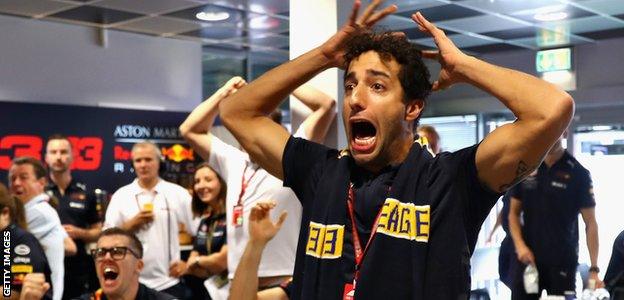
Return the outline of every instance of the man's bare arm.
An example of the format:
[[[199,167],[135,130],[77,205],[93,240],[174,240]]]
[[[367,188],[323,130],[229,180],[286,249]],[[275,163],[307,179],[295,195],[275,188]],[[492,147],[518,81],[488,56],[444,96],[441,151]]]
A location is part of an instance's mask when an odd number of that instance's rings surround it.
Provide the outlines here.
[[[566,129],[572,116],[574,104],[570,95],[551,84],[530,75],[517,71],[493,65],[462,53],[443,32],[425,19],[419,12],[412,16],[422,31],[431,34],[440,52],[425,52],[424,57],[438,59],[442,66],[439,79],[433,83],[433,90],[441,90],[459,82],[469,83],[491,94],[514,113],[517,118],[516,122],[500,127],[486,137],[477,150],[476,161],[479,179],[494,191],[503,192],[529,174],[541,163],[545,154]]]
[[[280,229],[287,215],[286,212],[282,212],[277,222],[273,223],[270,217],[270,210],[276,206],[275,202],[259,202],[251,210],[249,220],[249,232],[250,238],[246,246],[235,273],[230,290],[230,300],[236,300],[259,299],[269,299],[268,296],[285,296],[284,291],[271,289],[271,293],[258,293],[259,280],[258,279],[258,269],[263,251],[268,243],[277,233]]]
[[[522,236],[522,226],[520,222],[520,218],[522,210],[522,202],[517,199],[512,197],[510,200],[509,225],[510,232],[512,237],[518,258],[520,261],[526,264],[531,264],[535,265],[535,259],[533,254],[529,247],[526,244]]]
[[[598,266],[599,240],[598,230],[598,226],[595,215],[595,207],[585,208],[581,209],[581,213],[585,226],[587,248],[588,248],[591,266]],[[604,284],[599,278],[597,272],[590,272],[590,279],[596,280],[596,287],[600,288],[604,286]]]
[[[293,95],[305,105],[312,110],[311,114],[307,116],[303,123],[300,125],[305,131],[305,135],[308,140],[319,143],[323,143],[327,133],[336,115],[335,106],[336,102],[332,97],[311,86],[306,84],[293,91]]]
[[[219,103],[225,98],[231,94],[235,93],[239,89],[246,84],[244,79],[238,76],[232,78],[211,96],[194,109],[184,122],[180,125],[179,129],[180,133],[184,138],[190,144],[197,154],[206,160],[209,156],[211,147],[211,136],[210,132],[217,116]]]
[[[397,9],[394,5],[389,6],[380,11],[375,11],[382,1],[374,0],[364,11],[360,18],[357,17],[360,5],[360,1],[355,1],[349,21],[333,36],[321,46],[310,51],[293,60],[279,66],[266,73],[259,78],[226,99],[220,105],[221,117],[225,125],[255,161],[277,178],[283,179],[282,156],[289,135],[283,127],[273,122],[266,116],[273,111],[288,94],[323,70],[333,67],[341,67],[344,63],[343,57],[347,41],[353,36],[366,30],[383,18]]]

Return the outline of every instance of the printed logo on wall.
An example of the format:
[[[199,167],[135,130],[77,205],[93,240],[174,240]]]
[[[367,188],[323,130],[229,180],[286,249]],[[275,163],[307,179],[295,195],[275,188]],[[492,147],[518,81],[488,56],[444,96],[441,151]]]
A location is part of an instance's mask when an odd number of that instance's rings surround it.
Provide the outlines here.
[[[45,142],[48,136],[58,133],[68,136],[73,148],[74,161],[71,167],[75,178],[84,182],[92,189],[98,188],[112,193],[118,188],[129,183],[135,178],[131,160],[131,149],[135,143],[148,140],[156,144],[166,161],[161,166],[161,176],[165,179],[189,188],[192,183],[192,175],[196,161],[196,156],[188,144],[181,138],[178,127],[186,117],[188,113],[151,111],[74,106],[10,102],[0,102],[1,108],[0,117],[3,121],[3,125],[0,129],[0,180],[7,182],[7,172],[13,158],[23,156],[30,156],[43,161],[45,153]]]

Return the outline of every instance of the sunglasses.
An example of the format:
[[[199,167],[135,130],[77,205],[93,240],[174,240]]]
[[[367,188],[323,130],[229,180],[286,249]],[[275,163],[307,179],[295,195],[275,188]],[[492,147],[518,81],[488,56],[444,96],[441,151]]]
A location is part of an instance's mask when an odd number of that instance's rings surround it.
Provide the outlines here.
[[[113,247],[111,248],[97,248],[91,251],[92,256],[96,260],[103,260],[106,256],[107,253],[110,253],[111,258],[114,260],[121,260],[125,258],[127,251],[137,258],[141,258],[136,252],[131,249],[127,247]]]

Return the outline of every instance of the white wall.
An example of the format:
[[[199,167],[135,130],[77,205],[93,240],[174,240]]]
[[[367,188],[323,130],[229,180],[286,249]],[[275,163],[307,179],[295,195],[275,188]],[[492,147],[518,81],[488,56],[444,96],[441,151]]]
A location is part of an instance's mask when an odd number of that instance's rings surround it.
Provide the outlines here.
[[[303,54],[320,45],[334,34],[337,29],[337,5],[335,0],[322,0],[310,1],[290,0],[290,21],[289,25],[290,37],[290,58],[293,59]],[[308,84],[316,88],[337,100],[338,94],[338,72],[336,68],[332,68],[324,71],[312,78]],[[309,114],[310,110],[293,96],[290,97],[291,121],[294,131],[302,123]],[[338,144],[338,137],[343,131],[336,118],[329,130],[324,144],[334,147]]]
[[[43,21],[36,21],[7,16],[0,16],[0,100],[94,106],[102,103],[109,106],[176,111],[189,111],[201,101],[201,47],[200,43],[115,31],[107,31],[107,47],[100,47],[98,30],[89,27]]]

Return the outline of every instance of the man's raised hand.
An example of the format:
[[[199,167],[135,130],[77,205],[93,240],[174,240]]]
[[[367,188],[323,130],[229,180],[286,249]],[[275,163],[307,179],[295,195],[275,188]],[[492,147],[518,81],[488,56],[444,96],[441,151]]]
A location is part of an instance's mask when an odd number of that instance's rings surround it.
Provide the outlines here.
[[[276,202],[272,201],[270,202],[260,202],[255,205],[250,212],[249,233],[252,240],[263,243],[266,243],[274,237],[280,229],[287,216],[286,211],[282,212],[277,222],[273,223],[270,217],[270,210],[276,206]]]
[[[396,5],[391,5],[379,11],[375,11],[384,0],[373,0],[366,8],[360,17],[358,19],[358,14],[361,4],[361,0],[355,0],[353,6],[351,14],[346,24],[335,34],[321,46],[321,52],[326,58],[330,60],[330,66],[344,68],[344,55],[346,44],[352,37],[368,30],[379,21],[388,15],[394,13],[397,9]]]
[[[420,12],[418,12],[412,15],[412,19],[417,23],[419,30],[433,37],[434,41],[438,48],[438,51],[423,51],[422,54],[424,58],[435,59],[441,64],[441,70],[438,78],[433,84],[432,89],[435,91],[445,89],[458,82],[465,81],[466,78],[458,71],[458,67],[461,67],[461,64],[466,62],[471,58],[459,50],[454,44],[446,35],[443,30],[438,28],[427,20]]]

